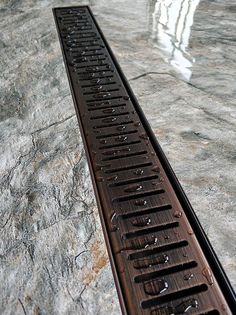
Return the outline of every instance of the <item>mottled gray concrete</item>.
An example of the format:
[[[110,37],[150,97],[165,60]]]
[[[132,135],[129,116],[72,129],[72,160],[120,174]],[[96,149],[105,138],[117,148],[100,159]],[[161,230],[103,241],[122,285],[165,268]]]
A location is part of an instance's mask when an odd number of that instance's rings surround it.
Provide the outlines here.
[[[0,47],[1,51],[0,122],[1,157],[0,170],[1,189],[0,242],[0,314],[120,314],[118,302],[100,225],[87,164],[71,98],[51,10],[52,6],[90,4],[100,24],[144,110],[160,142],[184,188],[232,283],[236,289],[236,217],[235,213],[236,199],[235,143],[236,135],[235,83],[236,49],[234,37],[236,1],[188,1],[178,10],[173,10],[171,1],[157,1],[138,0],[134,2],[109,0],[71,1],[1,0],[0,5]],[[178,27],[172,29],[165,17],[165,12]]]

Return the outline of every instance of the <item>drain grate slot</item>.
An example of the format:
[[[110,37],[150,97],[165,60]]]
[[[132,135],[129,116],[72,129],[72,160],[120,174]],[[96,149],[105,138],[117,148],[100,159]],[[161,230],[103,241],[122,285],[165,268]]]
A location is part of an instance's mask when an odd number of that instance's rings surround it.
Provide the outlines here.
[[[137,130],[133,130],[129,131],[119,132],[109,134],[105,134],[103,135],[97,136],[97,139],[102,139],[110,137],[127,135],[137,133]]]
[[[137,164],[133,165],[129,165],[118,168],[110,169],[105,171],[105,173],[116,173],[126,170],[136,169],[136,168],[148,166],[152,165],[153,164],[149,162],[147,163]]]
[[[88,6],[57,8],[53,10],[72,93],[91,172],[105,238],[107,244],[119,297],[123,314],[130,315],[165,315],[186,313],[215,315],[222,314],[222,305],[224,305],[224,314],[234,314],[229,310],[235,308],[235,296],[226,277],[199,224],[192,209],[151,130],[142,111],[112,53]]]
[[[118,113],[106,115],[96,116],[91,116],[90,119],[93,120],[105,118],[110,117],[114,117],[126,115],[129,113],[127,112],[123,112],[125,113]]]
[[[97,106],[94,108],[88,108],[88,111],[96,111],[104,109],[114,108],[121,107],[121,108],[125,106],[125,104],[114,104],[116,105],[100,106],[101,107]]]
[[[129,120],[127,121],[123,121],[111,124],[99,125],[93,127],[93,129],[97,129],[110,127],[119,126],[122,124],[123,125],[125,125],[133,123],[134,122]]]
[[[184,240],[185,241],[177,242],[179,243],[174,243],[167,245],[160,246],[156,248],[152,249],[133,253],[129,255],[129,259],[132,260],[146,257],[160,253],[173,249],[181,248],[184,247],[188,246],[188,242]]]
[[[104,89],[103,91],[107,93],[110,92],[120,91],[118,90],[120,89]],[[95,91],[91,91],[89,92],[85,92],[82,94],[87,95],[94,95],[95,93]]]
[[[154,233],[158,231],[171,229],[179,226],[179,223],[177,222],[173,222],[171,223],[165,224],[148,228],[133,232],[127,233],[126,232],[125,236],[127,239],[145,235],[147,234]]]
[[[112,184],[108,185],[111,187],[114,187],[121,186],[134,183],[138,183],[141,182],[154,180],[159,178],[158,175],[152,175],[154,176],[143,177],[139,177],[138,179],[136,178],[132,179],[128,179],[124,181],[116,182]]]
[[[186,270],[194,268],[198,265],[197,264],[195,261],[192,261],[187,263],[175,266],[169,268],[163,269],[159,271],[147,273],[139,276],[136,276],[134,280],[137,284],[138,283],[154,279],[157,277],[162,277],[171,274]]]
[[[132,195],[125,196],[123,197],[119,197],[115,199],[113,199],[113,202],[120,202],[127,201],[139,198],[151,196],[164,193],[165,191],[163,189],[159,189],[159,190],[150,191],[150,192],[139,193]]]
[[[136,156],[136,157],[140,155],[146,154],[148,152],[146,151],[135,151],[137,152],[123,154],[111,157],[103,158],[102,157],[102,161],[106,161],[115,160],[119,159],[119,160],[124,158]]]
[[[123,213],[123,218],[130,218],[139,216],[152,214],[154,213],[156,214],[159,210],[159,212],[168,210],[172,209],[172,206],[170,205],[161,205],[158,207],[144,209],[137,211],[131,212],[124,214]]]
[[[110,145],[102,146],[98,149],[103,149],[112,148],[124,146],[128,145],[132,145],[137,144],[141,142],[140,140],[138,140],[134,141],[125,143],[114,144]]]
[[[194,286],[194,287],[179,291],[163,296],[145,301],[144,300],[141,304],[144,309],[153,307],[154,306],[181,298],[185,298],[189,296],[193,296],[198,293],[207,291],[208,289],[207,285],[205,284],[200,284],[202,285]]]
[[[98,83],[94,83],[90,84],[85,85],[87,84],[81,85],[82,88],[89,88],[93,87],[92,88],[97,86],[98,84]],[[102,86],[104,86],[116,84],[116,82],[114,81],[107,82],[105,80],[102,81],[104,81],[105,81],[105,82],[104,82],[98,81],[101,82],[101,83],[99,84],[102,84]]]

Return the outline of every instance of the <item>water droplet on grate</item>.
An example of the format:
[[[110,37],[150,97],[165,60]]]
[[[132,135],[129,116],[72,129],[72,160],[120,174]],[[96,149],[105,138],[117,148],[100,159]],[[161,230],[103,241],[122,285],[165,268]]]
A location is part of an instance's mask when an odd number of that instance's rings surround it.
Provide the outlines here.
[[[180,218],[182,216],[182,212],[181,211],[177,209],[177,210],[174,211],[173,216],[177,218]]]
[[[209,285],[213,285],[214,281],[212,273],[210,269],[208,268],[210,267],[205,267],[202,271],[203,276],[206,278]]]
[[[114,181],[118,179],[118,176],[116,175],[112,176],[111,176],[106,179],[109,181]]]
[[[184,301],[178,305],[174,308],[174,314],[180,314],[185,313],[192,308],[197,308],[198,306],[198,302],[197,300],[192,298],[193,299],[189,299],[185,301]]]
[[[98,78],[96,79],[92,79],[91,82],[93,84],[97,84],[102,80]]]
[[[101,140],[100,141],[101,144],[106,144],[107,142],[107,140],[103,139]]]
[[[158,280],[153,280],[148,282],[144,284],[144,290],[146,294],[151,295],[156,295],[160,294],[164,292],[168,289],[168,283],[163,279],[156,279]]]
[[[191,273],[187,274],[184,275],[184,280],[188,281],[189,280],[193,278],[193,274]]]
[[[126,129],[126,126],[122,125],[120,126],[118,126],[117,129],[118,131],[122,131],[122,130]]]
[[[95,164],[95,171],[98,171],[102,170],[104,165],[100,164]]]
[[[101,93],[95,94],[94,93],[93,98],[104,98],[110,96],[111,94],[107,92],[108,93]],[[95,75],[94,72],[93,75]],[[113,116],[112,118],[114,118]]]
[[[147,201],[142,199],[141,200],[137,200],[135,201],[135,205],[140,206],[145,206],[147,203]]]
[[[103,118],[102,122],[105,123],[113,122],[117,120],[117,118],[115,117],[108,117],[104,119]]]
[[[126,192],[133,192],[138,191],[143,189],[143,186],[139,184],[134,184],[136,185],[131,185],[125,189],[123,190]]]
[[[129,96],[123,96],[124,101],[125,100],[129,100],[130,99]]]
[[[135,249],[137,250],[142,249],[150,247],[148,246],[156,245],[157,241],[157,239],[155,235],[151,235],[151,236],[146,237],[142,239],[138,239],[131,241],[131,244],[130,249]]]
[[[160,173],[160,167],[156,166],[152,168],[152,172],[153,171],[157,173]]]
[[[139,136],[142,140],[143,139],[148,140],[150,138],[147,136],[148,135],[144,133]]]
[[[123,142],[127,141],[128,137],[126,136],[118,136],[115,140],[119,142]]]
[[[156,182],[152,182],[153,187],[154,186],[158,186],[160,184]]]
[[[151,315],[179,315],[185,313],[186,313],[192,308],[198,308],[198,301],[195,299],[190,299],[181,303],[175,307],[169,306],[162,307],[154,310],[151,313]]]
[[[134,171],[134,174],[137,175],[141,175],[145,172],[141,169],[138,169]]]
[[[123,152],[130,152],[130,148],[128,146],[127,148],[119,149],[115,149],[103,152],[103,155],[116,155]]]
[[[107,114],[114,113],[116,110],[113,108],[107,108],[109,109],[105,109],[104,108],[103,113],[109,113]]]
[[[94,92],[100,91],[104,88],[103,87],[102,85],[97,85],[99,86],[92,87],[91,90],[96,91]]]
[[[117,216],[116,212],[114,212],[111,217],[111,232],[113,232],[117,231],[118,227],[117,226]]]
[[[153,258],[141,259],[134,261],[133,265],[135,269],[142,269],[149,268],[156,265],[168,263],[169,259],[168,255],[163,254],[163,255],[158,256]]]
[[[151,219],[148,217],[140,217],[136,218],[131,221],[132,225],[139,227],[141,227],[146,226],[151,224]]]

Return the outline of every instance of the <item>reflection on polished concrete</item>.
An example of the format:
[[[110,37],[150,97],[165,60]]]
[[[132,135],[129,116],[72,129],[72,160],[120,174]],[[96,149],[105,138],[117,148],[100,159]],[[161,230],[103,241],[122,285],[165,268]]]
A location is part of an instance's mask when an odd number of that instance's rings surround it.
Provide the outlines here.
[[[134,91],[156,135],[196,212],[198,217],[233,285],[236,289],[236,173],[235,169],[236,117],[236,51],[235,22],[236,0],[213,1],[209,0],[200,1],[108,0],[9,0],[0,2],[0,47],[1,51],[0,112],[0,152],[1,156],[0,171],[0,269],[0,315],[38,314],[83,315],[114,315],[121,314],[100,224],[82,142],[79,131],[52,14],[51,7],[84,4],[90,4],[102,29]]]
[[[181,75],[184,80],[189,81],[191,77],[192,72],[191,68],[192,64],[195,60],[187,51],[194,14],[200,0],[157,0],[154,6],[154,9],[152,17],[153,22],[152,25],[152,38],[155,47],[159,48],[163,53],[164,59],[174,67]]]

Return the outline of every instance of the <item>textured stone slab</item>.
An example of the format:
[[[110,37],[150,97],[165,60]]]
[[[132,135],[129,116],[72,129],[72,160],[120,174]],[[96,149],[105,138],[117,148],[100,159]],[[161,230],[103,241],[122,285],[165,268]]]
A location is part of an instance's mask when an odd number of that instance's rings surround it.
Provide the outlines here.
[[[65,1],[3,0],[0,5],[0,26],[2,30],[0,37],[1,56],[0,117],[1,160],[0,167],[1,192],[0,241],[0,314],[121,314],[105,247],[82,143],[77,124],[52,15],[51,7],[65,5]],[[90,4],[103,30],[135,92],[161,144],[180,180],[232,283],[236,287],[236,254],[235,242],[236,236],[235,193],[236,189],[235,154],[235,109],[234,90],[235,48],[233,36],[235,1],[200,1],[194,13],[194,22],[186,51],[191,55],[192,69],[191,79],[187,82],[179,68],[173,66],[154,34],[154,18],[160,25],[159,14],[154,14],[158,1],[137,0],[135,7],[131,1],[66,1],[66,5]]]

